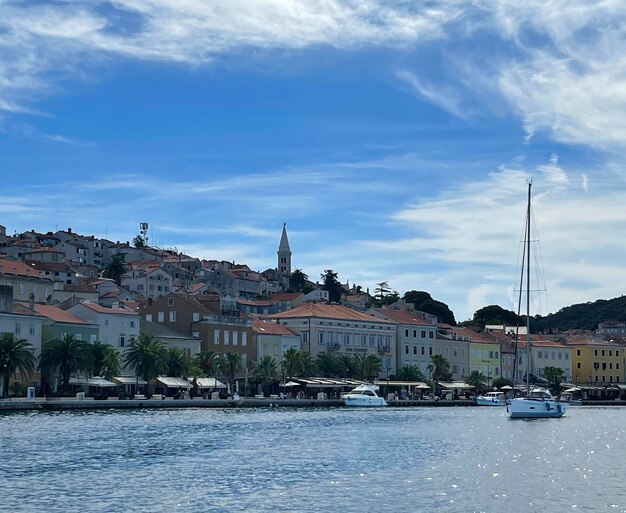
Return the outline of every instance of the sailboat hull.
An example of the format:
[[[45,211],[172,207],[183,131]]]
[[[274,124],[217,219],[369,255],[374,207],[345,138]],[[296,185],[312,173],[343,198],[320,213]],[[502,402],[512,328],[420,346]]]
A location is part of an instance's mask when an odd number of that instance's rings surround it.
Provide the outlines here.
[[[518,398],[508,401],[507,408],[510,418],[524,418],[528,419],[541,418],[559,418],[564,415],[568,408],[568,404],[562,402],[551,400],[537,400],[521,398]]]

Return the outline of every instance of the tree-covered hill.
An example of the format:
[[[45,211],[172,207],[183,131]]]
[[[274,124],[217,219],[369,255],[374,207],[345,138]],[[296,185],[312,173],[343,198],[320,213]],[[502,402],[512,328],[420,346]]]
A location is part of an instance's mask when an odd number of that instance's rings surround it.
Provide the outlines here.
[[[619,321],[626,322],[626,296],[620,296],[620,297],[608,300],[601,300],[568,306],[561,309],[557,312],[544,317],[540,316],[536,316],[533,321],[533,325],[534,331],[541,331],[545,332],[557,330],[582,329],[592,330],[597,328],[598,324],[605,321]]]

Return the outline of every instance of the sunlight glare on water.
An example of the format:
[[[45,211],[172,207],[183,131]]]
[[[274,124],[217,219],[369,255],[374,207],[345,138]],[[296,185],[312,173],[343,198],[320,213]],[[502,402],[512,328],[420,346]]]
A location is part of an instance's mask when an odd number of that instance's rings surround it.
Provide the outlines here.
[[[572,408],[564,418],[529,421],[511,421],[500,408],[326,409],[209,409],[25,413],[0,415],[0,493],[3,511],[12,512],[203,512],[404,512],[601,511],[626,512],[626,493],[623,486],[626,464],[621,456],[626,424],[626,408]]]

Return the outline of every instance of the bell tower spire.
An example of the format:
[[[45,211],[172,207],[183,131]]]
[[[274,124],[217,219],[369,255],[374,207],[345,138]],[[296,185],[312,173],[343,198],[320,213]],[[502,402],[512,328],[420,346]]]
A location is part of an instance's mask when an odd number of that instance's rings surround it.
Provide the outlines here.
[[[286,228],[286,223],[284,223],[280,242],[277,254],[278,254],[278,271],[283,275],[287,275],[291,274],[291,257],[292,253],[290,249]]]

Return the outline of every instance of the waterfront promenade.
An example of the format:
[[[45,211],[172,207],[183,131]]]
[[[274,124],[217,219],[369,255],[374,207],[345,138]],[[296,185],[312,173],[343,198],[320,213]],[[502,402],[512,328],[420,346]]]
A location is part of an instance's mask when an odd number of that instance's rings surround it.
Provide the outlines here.
[[[231,399],[216,400],[212,399],[175,400],[171,398],[161,399],[135,399],[121,400],[117,399],[97,400],[91,398],[79,399],[71,397],[64,398],[45,398],[0,400],[0,412],[23,411],[97,410],[110,409],[139,409],[150,408],[154,409],[171,408],[247,408],[270,407],[343,407],[343,401],[336,399],[284,399],[267,397],[263,398],[246,397],[237,400]],[[442,406],[475,406],[475,402],[471,400],[403,400],[389,401],[389,406],[413,407]]]

